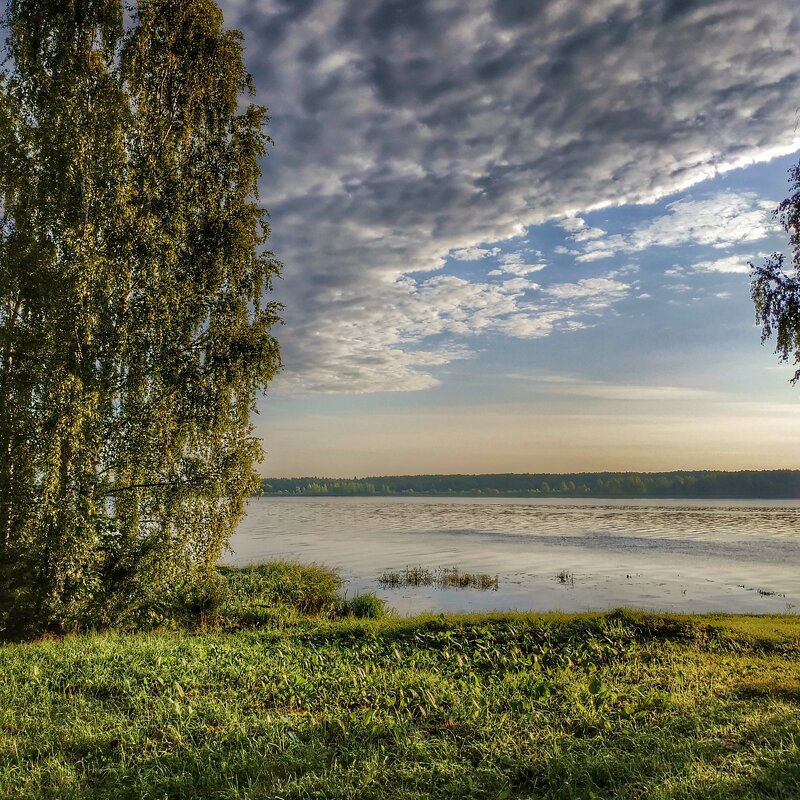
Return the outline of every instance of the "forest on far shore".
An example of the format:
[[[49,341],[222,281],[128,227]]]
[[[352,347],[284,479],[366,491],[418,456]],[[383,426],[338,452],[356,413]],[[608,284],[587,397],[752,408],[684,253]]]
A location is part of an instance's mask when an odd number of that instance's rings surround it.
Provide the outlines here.
[[[346,479],[318,477],[265,478],[260,485],[264,496],[367,496],[426,495],[546,497],[604,497],[760,499],[800,499],[800,470],[734,471],[712,471],[557,473],[455,475],[382,476]]]

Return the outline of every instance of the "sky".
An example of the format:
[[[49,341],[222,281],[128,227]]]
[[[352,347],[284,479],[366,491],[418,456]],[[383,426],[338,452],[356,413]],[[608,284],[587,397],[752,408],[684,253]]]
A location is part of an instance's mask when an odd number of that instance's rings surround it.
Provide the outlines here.
[[[286,305],[278,331],[285,367],[258,404],[255,432],[264,439],[263,475],[346,477],[395,474],[627,470],[800,468],[800,387],[788,384],[794,370],[762,345],[750,297],[748,264],[787,244],[771,213],[788,191],[788,174],[800,151],[800,6],[793,0],[372,0],[220,0],[227,25],[243,31],[246,63],[255,78],[258,102],[269,107],[275,145],[264,160],[260,194],[272,217],[271,248],[286,266],[274,296]]]

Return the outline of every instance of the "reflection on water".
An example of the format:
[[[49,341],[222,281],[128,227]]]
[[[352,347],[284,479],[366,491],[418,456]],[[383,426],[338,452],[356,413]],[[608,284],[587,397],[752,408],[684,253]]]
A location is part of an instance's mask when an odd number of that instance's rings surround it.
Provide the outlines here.
[[[621,606],[680,611],[730,611],[748,613],[800,612],[800,538],[797,533],[800,503],[792,501],[628,501],[449,498],[264,498],[252,500],[226,561],[241,564],[277,558],[320,562],[338,569],[347,582],[348,595],[374,590],[399,612],[524,609],[577,611]],[[432,569],[456,566],[463,571],[499,575],[499,591],[488,593],[473,589],[382,588],[376,579],[386,570],[401,570],[410,564]],[[556,577],[564,569],[575,577],[568,585]]]

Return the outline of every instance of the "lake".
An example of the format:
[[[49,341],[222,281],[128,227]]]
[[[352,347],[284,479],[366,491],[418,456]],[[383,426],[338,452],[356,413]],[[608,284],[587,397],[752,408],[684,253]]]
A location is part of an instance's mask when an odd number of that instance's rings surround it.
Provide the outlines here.
[[[621,606],[678,612],[795,613],[800,612],[800,501],[731,501],[374,497],[274,497],[251,499],[247,515],[233,539],[225,563],[244,564],[277,559],[321,563],[339,570],[348,596],[373,590],[401,615],[424,611],[605,610]],[[385,570],[402,570],[409,565],[432,569],[455,566],[464,572],[485,573],[498,578],[497,590],[420,587],[382,588],[377,580]],[[558,575],[563,572],[570,576],[565,583]]]

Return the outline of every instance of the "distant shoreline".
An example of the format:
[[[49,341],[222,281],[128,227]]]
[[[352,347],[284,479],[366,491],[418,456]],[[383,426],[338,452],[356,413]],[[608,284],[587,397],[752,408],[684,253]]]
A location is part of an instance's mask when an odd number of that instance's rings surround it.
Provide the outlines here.
[[[403,493],[295,493],[288,492],[260,492],[250,496],[254,498],[290,498],[295,497],[324,499],[329,498],[388,498],[407,499],[420,498],[443,499],[451,498],[500,499],[555,499],[574,500],[578,499],[595,500],[662,500],[666,501],[693,500],[724,501],[799,501],[800,497],[776,496],[763,497],[730,495],[715,495],[711,496],[646,495],[553,494],[495,493],[468,492],[454,493],[431,492]]]
[[[527,473],[517,474],[381,476],[348,479],[319,477],[263,478],[260,495],[277,497],[286,496],[322,497],[339,496],[367,497],[371,496],[394,497],[422,496],[427,497],[478,497],[596,499],[793,500],[800,499],[800,470],[758,470],[724,471],[699,470],[664,472]]]

